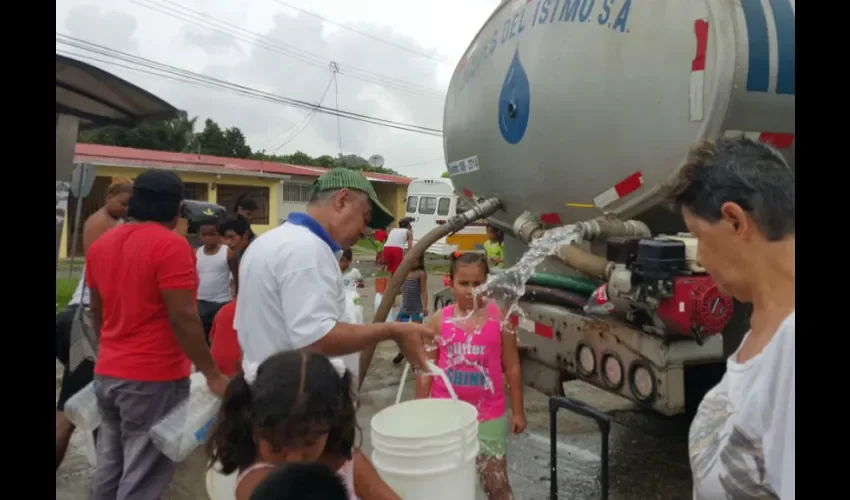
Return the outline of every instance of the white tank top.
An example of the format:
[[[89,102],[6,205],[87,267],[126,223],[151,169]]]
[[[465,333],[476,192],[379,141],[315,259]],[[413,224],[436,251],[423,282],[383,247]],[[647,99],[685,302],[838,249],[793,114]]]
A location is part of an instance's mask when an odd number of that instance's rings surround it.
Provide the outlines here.
[[[205,254],[203,246],[196,250],[197,260],[197,270],[199,278],[199,284],[197,296],[198,300],[221,303],[228,302],[232,299],[230,291],[230,270],[227,260],[228,248],[222,244],[216,254],[212,255]]]
[[[384,247],[396,247],[405,248],[407,244],[408,233],[408,229],[399,228],[395,228],[390,231],[388,235],[387,240]]]

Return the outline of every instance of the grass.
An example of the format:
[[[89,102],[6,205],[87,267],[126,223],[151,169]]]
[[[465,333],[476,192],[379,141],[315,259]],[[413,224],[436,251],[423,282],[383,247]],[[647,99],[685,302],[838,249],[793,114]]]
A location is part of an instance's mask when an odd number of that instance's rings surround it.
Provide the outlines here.
[[[74,278],[69,279],[67,278],[56,278],[56,309],[57,313],[65,308],[72,297],[78,283],[78,279]]]
[[[359,239],[358,242],[353,245],[355,247],[372,252],[376,252],[377,248],[374,241],[367,238]]]

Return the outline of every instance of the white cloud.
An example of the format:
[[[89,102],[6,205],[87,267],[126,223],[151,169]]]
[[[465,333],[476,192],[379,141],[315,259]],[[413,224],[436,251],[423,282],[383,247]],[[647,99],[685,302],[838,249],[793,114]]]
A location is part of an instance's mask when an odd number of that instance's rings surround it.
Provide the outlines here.
[[[167,64],[275,94],[311,102],[317,101],[330,81],[329,60],[339,62],[338,93],[339,109],[432,128],[442,128],[444,93],[455,64],[499,0],[366,0],[355,2],[348,0],[280,0],[373,36],[446,61],[442,64],[302,13],[271,0],[100,0],[60,0],[56,5],[56,31]],[[238,96],[227,92],[180,83],[116,67],[94,63],[157,94],[192,115],[213,118],[223,126],[239,126],[253,148],[275,149],[290,135],[293,127],[302,124],[307,111]],[[367,157],[378,152],[386,158],[386,166],[412,176],[434,176],[445,170],[442,162],[420,163],[443,157],[442,139],[342,119],[342,151]],[[290,152],[300,149],[312,155],[338,153],[337,117],[316,113],[301,133],[279,151]],[[190,8],[235,26],[219,28],[229,33],[238,28],[263,35],[273,41],[257,42],[272,47],[272,51],[204,27],[204,18],[191,14],[184,21],[141,5],[159,4],[162,9]],[[334,86],[330,87],[323,105],[336,106]]]

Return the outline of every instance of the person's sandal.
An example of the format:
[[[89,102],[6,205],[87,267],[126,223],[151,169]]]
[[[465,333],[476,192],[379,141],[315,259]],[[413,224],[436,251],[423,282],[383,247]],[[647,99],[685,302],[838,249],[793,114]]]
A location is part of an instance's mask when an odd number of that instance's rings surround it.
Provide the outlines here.
[[[392,362],[394,365],[398,365],[404,360],[404,356],[402,353],[398,353],[393,359]]]

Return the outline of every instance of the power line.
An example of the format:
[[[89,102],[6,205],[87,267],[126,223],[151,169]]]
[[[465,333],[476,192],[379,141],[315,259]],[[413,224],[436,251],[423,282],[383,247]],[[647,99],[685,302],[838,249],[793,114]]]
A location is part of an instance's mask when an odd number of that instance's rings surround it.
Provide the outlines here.
[[[337,63],[332,61],[329,66],[332,73],[335,90],[335,106],[337,111],[339,111],[338,89],[338,85],[336,76],[339,70]],[[343,155],[342,142],[341,127],[339,115],[337,115],[338,142],[339,148],[339,156],[342,157]]]
[[[424,58],[430,59],[438,63],[445,65],[452,64],[444,59],[412,49],[402,45],[376,36],[369,33],[358,30],[329,19],[319,14],[290,4],[281,0],[271,0],[276,3],[297,11],[319,19],[327,23],[371,39],[397,48]]]
[[[284,146],[288,144],[298,136],[309,124],[316,113],[316,109],[313,109],[306,115],[301,123],[288,129],[284,134],[295,128],[296,130],[288,137],[274,150],[273,154],[275,154]],[[328,82],[328,83],[317,105],[321,106],[334,79],[333,74]],[[340,120],[338,116],[336,120]]]
[[[100,59],[85,54],[69,53],[70,56],[83,57],[104,63],[191,85],[228,91],[230,93],[265,101],[318,112],[352,120],[433,136],[442,136],[442,130],[399,122],[347,111],[335,110],[303,101],[262,91],[178,68],[72,37],[56,32],[57,43],[88,52],[105,56],[107,60]],[[131,64],[128,66],[108,59],[115,59]]]
[[[295,60],[310,66],[325,68],[329,61],[322,56],[305,51],[299,48],[261,34],[248,30],[236,25],[181,5],[168,0],[128,0],[135,4],[196,26],[210,30],[231,38]],[[437,89],[420,85],[350,66],[341,66],[339,74],[362,81],[424,97],[442,98],[445,94]]]
[[[434,159],[420,162],[419,162],[398,167],[393,167],[394,170],[405,169],[433,163],[438,162],[445,162],[445,159],[442,157]]]

